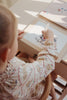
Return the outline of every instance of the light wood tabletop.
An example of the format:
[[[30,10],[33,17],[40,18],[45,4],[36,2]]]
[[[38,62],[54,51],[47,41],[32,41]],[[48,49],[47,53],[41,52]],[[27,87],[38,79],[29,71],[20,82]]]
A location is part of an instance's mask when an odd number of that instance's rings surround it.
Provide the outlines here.
[[[19,24],[18,25],[19,29],[24,30],[24,28],[25,28],[31,23],[33,23],[31,22],[37,18],[39,13],[41,12],[39,11],[42,11],[48,7],[48,5],[54,0],[18,0],[10,9],[16,16],[18,19]],[[67,30],[65,30],[62,28],[61,28],[53,23],[49,22],[52,24],[53,24],[54,28],[55,28],[62,31],[62,32],[66,34],[67,32]],[[67,57],[63,57],[62,61],[63,60],[65,63],[67,59]],[[66,53],[65,56],[67,55]]]
[[[31,22],[37,18],[39,13],[41,12],[39,11],[43,11],[47,6],[48,8],[48,5],[53,1],[51,0],[20,0],[14,4],[10,9],[14,14],[15,12],[16,17],[17,16],[19,23],[19,28],[20,26],[23,31],[25,27],[26,27],[31,23],[33,23]],[[59,26],[51,22],[50,22],[53,27],[57,29],[62,31],[62,32],[66,34],[67,32],[67,30],[65,30]],[[67,53],[66,53],[62,60],[66,63],[67,63]],[[67,67],[67,66],[61,69],[64,69],[63,73],[64,73]],[[46,19],[43,19],[42,17],[42,19],[46,21]],[[60,66],[59,64],[58,66]]]
[[[15,13],[18,19],[19,23],[19,25],[22,24],[21,26],[23,30],[28,24],[29,24],[36,18],[40,11],[44,10],[49,4],[52,0],[19,0],[9,9],[14,13]]]

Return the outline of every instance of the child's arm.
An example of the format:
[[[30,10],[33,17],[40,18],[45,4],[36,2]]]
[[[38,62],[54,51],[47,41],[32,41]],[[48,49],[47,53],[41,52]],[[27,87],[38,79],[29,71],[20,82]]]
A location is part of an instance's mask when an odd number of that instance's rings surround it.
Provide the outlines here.
[[[15,83],[11,83],[11,87],[12,85],[14,86],[12,90],[10,87],[10,90],[12,94],[15,98],[19,98],[19,99],[25,96],[27,96],[29,99],[35,91],[37,89],[35,89],[37,85],[38,84],[48,76],[48,74],[50,74],[55,68],[55,54],[56,50],[54,48],[54,42],[52,38],[52,41],[47,40],[50,38],[46,39],[47,43],[44,50],[41,51],[38,55],[37,61],[31,61],[34,63],[25,63],[25,61],[22,65],[22,62],[18,64],[19,60],[14,60],[10,62],[13,64],[13,65],[15,69],[15,71],[12,75],[11,77],[17,82]],[[8,81],[8,82],[10,85],[10,81],[9,80],[12,80],[10,79],[8,79]],[[40,96],[42,92],[41,92],[39,96]],[[49,51],[53,50],[52,51],[52,52]]]
[[[23,31],[18,30],[18,40],[22,39],[23,35],[21,35],[25,32]]]
[[[52,32],[52,35],[50,32],[52,31],[48,31],[48,33],[46,33],[47,37],[46,42],[47,40],[47,43],[44,50],[41,51],[38,55],[37,61],[31,61],[34,63],[27,63],[23,65],[19,66],[19,70],[18,68],[19,72],[18,70],[19,76],[19,84],[22,84],[21,87],[23,91],[23,94],[26,93],[28,94],[28,91],[27,90],[28,88],[30,93],[32,88],[33,91],[38,83],[39,83],[47,77],[49,73],[50,74],[55,68],[55,53],[56,51],[54,47],[54,37]],[[51,34],[51,38],[49,35],[49,34]],[[50,52],[52,49],[53,53],[51,52]],[[22,91],[21,90],[19,87],[20,90],[18,91]],[[48,51],[49,49],[50,51]]]
[[[45,37],[46,40],[45,49],[42,50],[38,55],[37,61],[32,61],[34,62],[29,64],[28,62],[23,69],[27,71],[26,76],[30,75],[29,74],[30,72],[31,74],[30,78],[34,81],[36,81],[36,83],[37,83],[43,80],[43,78],[44,80],[46,76],[47,78],[47,75],[51,73],[55,68],[55,64],[56,54],[56,50],[54,40],[54,35],[52,31],[50,30],[46,30],[48,31],[43,31],[43,33]],[[38,78],[38,82],[37,80]],[[32,78],[33,77],[35,78]]]

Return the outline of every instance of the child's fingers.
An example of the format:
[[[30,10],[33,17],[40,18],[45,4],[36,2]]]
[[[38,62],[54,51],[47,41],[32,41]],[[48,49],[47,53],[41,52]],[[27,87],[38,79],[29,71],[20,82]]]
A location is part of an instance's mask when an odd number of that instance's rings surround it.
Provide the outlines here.
[[[45,34],[52,34],[53,36],[53,31],[49,29],[47,30],[43,30],[42,33]]]
[[[46,39],[50,39],[54,38],[53,30],[52,32],[49,28],[48,30],[43,30],[42,33],[44,38]]]
[[[23,36],[21,35],[25,32],[24,31],[20,31],[18,34],[18,41],[20,38],[21,40]]]
[[[29,56],[29,55],[25,53],[21,53],[17,56],[19,57],[28,58]]]
[[[20,38],[21,40],[23,36],[21,34],[19,37],[18,35],[18,41]]]
[[[25,32],[23,31],[19,31],[18,34],[19,35],[23,34]]]
[[[42,34],[45,39],[49,38],[48,37],[48,32],[46,31],[42,31]]]
[[[44,30],[43,29],[42,34],[46,34],[48,32]]]

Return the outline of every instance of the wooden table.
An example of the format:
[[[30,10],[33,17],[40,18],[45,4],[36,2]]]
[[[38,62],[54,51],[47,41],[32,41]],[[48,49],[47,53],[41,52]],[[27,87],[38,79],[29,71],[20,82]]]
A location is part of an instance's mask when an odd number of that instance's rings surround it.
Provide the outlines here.
[[[19,23],[19,25],[22,24],[21,27],[23,29],[28,25],[37,17],[38,13],[47,7],[52,0],[20,0],[14,4],[10,9],[13,13],[15,13],[18,19]]]
[[[19,0],[19,1],[15,3],[16,4],[11,7],[11,9],[10,7],[11,11],[14,11],[12,12],[16,14],[19,21],[19,24],[23,24],[21,26],[22,30],[29,25],[32,21],[36,19],[37,16],[38,18],[38,13],[43,10],[48,6],[51,1],[52,3],[52,0],[37,0],[39,1],[35,0]],[[65,74],[66,69],[67,71],[67,65],[59,63],[60,64],[56,64],[56,72],[57,70],[58,74],[60,73],[64,73],[65,78],[67,79],[67,73]],[[52,26],[58,30],[60,30],[65,33],[63,34],[66,34],[67,30],[62,29],[61,27],[49,21],[49,24],[50,22]],[[67,63],[65,60],[67,59],[65,56],[62,60],[66,63]],[[45,21],[47,20],[45,19],[44,19]],[[62,75],[63,77],[63,74]]]

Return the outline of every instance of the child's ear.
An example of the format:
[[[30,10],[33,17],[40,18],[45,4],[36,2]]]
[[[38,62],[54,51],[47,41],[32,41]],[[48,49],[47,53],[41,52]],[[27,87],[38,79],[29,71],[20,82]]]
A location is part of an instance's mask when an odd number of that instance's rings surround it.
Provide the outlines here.
[[[0,55],[0,60],[1,58],[3,62],[5,62],[8,56],[8,53],[9,49],[7,48],[5,49],[4,49],[2,53]]]

